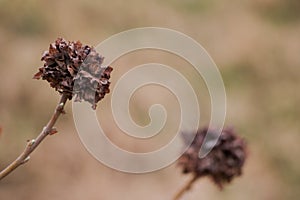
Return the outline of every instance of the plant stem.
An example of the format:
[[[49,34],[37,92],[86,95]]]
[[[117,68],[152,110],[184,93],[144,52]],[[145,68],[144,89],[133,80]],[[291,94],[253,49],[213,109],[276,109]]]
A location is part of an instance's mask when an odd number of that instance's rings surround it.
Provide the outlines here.
[[[68,99],[68,95],[63,93],[53,115],[47,124],[36,138],[29,141],[28,142],[26,147],[23,152],[19,155],[19,157],[4,169],[0,172],[0,180],[1,180],[12,172],[21,165],[25,163],[30,160],[30,155],[40,144],[46,137],[47,136],[56,133],[54,126],[60,115],[64,113],[64,108],[65,104]]]
[[[192,179],[184,185],[185,186],[181,188],[177,193],[174,198],[174,200],[180,200],[180,199],[184,194],[186,192],[189,190],[190,190],[190,189],[193,184],[198,178],[195,174]]]

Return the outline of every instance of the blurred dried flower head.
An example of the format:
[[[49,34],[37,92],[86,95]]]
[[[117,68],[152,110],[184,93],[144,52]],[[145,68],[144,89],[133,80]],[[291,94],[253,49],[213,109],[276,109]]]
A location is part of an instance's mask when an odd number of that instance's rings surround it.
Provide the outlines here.
[[[80,41],[74,42],[67,41],[62,38],[58,38],[54,43],[50,44],[49,50],[45,51],[41,59],[45,64],[39,68],[39,72],[34,75],[34,79],[41,79],[48,81],[53,88],[60,93],[68,94],[70,100],[75,95],[75,101],[86,101],[92,104],[93,109],[95,109],[98,102],[104,97],[106,93],[109,93],[109,87],[110,83],[109,80],[112,69],[110,66],[106,67],[101,66],[104,58],[98,54],[94,48],[87,45],[83,45]]]
[[[217,133],[212,130],[207,130],[207,128],[203,128],[205,129],[198,130],[194,139],[192,143],[186,152],[179,158],[178,165],[181,167],[184,174],[191,173],[198,178],[205,176],[210,177],[217,186],[221,189],[223,188],[223,184],[231,182],[233,178],[242,174],[242,168],[244,164],[246,157],[246,145],[245,141],[234,133],[233,129],[223,129],[223,130],[216,144],[209,154],[205,157],[200,159],[199,154],[200,149],[206,135],[208,133],[210,138],[213,140],[217,138]],[[183,134],[184,138],[191,136],[190,134]],[[203,145],[209,145],[209,141]]]

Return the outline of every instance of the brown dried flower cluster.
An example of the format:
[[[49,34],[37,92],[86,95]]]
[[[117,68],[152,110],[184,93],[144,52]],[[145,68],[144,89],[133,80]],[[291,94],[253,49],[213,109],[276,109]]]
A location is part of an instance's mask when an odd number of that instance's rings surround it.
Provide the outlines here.
[[[45,52],[41,59],[45,64],[39,68],[39,72],[34,75],[34,79],[40,79],[47,80],[53,88],[60,93],[68,94],[70,100],[75,95],[75,101],[86,101],[92,104],[92,106],[95,110],[97,102],[101,100],[109,90],[110,81],[109,80],[112,69],[110,66],[106,67],[101,66],[104,58],[98,54],[94,48],[87,45],[83,45],[80,41],[74,42],[67,41],[62,38],[58,38],[54,43],[50,44],[49,50]]]
[[[178,163],[182,168],[184,174],[188,173],[192,173],[197,178],[205,176],[209,177],[222,189],[224,183],[228,183],[232,181],[233,178],[242,174],[242,168],[244,164],[246,157],[246,144],[244,140],[239,137],[234,133],[232,129],[224,129],[221,134],[216,144],[210,153],[206,157],[199,159],[199,152],[202,144],[207,133],[213,138],[217,138],[217,133],[213,131],[209,131],[205,128],[198,131],[192,143],[188,149],[181,157]],[[186,137],[189,135],[183,135]]]

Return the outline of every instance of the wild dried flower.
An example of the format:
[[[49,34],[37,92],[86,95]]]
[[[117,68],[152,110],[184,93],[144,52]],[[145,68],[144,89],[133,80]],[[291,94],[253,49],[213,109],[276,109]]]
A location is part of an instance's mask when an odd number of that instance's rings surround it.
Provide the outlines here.
[[[199,152],[202,144],[207,133],[213,138],[217,138],[217,133],[212,130],[207,130],[206,128],[197,131],[196,135],[192,143],[188,149],[181,157],[178,163],[182,168],[184,174],[188,173],[192,173],[197,178],[201,177],[206,176],[210,177],[222,190],[223,184],[231,182],[233,178],[242,174],[242,168],[244,164],[246,157],[246,145],[245,141],[235,134],[232,129],[224,129],[221,134],[216,144],[206,157],[199,159]],[[183,135],[187,137],[187,134]]]
[[[109,80],[112,69],[110,66],[106,67],[101,66],[104,58],[98,54],[94,48],[87,45],[82,45],[80,41],[74,42],[67,41],[62,38],[58,38],[54,43],[50,44],[49,50],[44,53],[41,59],[45,64],[39,68],[39,72],[35,74],[33,78],[47,80],[53,88],[60,93],[68,94],[70,100],[75,94],[75,101],[86,101],[92,104],[92,106],[95,110],[97,102],[101,100],[109,90],[110,81]]]

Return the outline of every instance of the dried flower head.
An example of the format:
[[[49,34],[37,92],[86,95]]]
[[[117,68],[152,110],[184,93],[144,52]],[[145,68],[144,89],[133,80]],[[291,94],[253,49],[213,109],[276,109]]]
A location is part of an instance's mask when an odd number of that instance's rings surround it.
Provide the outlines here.
[[[222,189],[224,183],[228,183],[232,181],[233,178],[242,174],[242,168],[244,164],[246,157],[246,144],[244,140],[239,137],[234,133],[232,129],[224,129],[221,134],[216,144],[206,157],[199,159],[199,152],[202,144],[207,133],[213,138],[217,138],[217,133],[212,130],[207,130],[206,128],[197,131],[196,135],[192,143],[188,149],[180,158],[178,162],[179,166],[181,166],[184,174],[191,173],[198,178],[205,176],[209,177]],[[185,137],[188,135],[184,135]]]
[[[54,43],[50,44],[49,50],[44,53],[41,59],[45,64],[39,68],[39,72],[35,74],[33,78],[47,80],[53,88],[60,93],[68,94],[70,100],[75,94],[75,101],[86,101],[92,104],[92,106],[95,110],[97,102],[101,100],[109,90],[110,81],[109,80],[112,69],[110,66],[106,67],[101,66],[104,58],[98,54],[94,48],[87,45],[83,45],[80,41],[74,42],[67,41],[62,38],[58,38]]]

